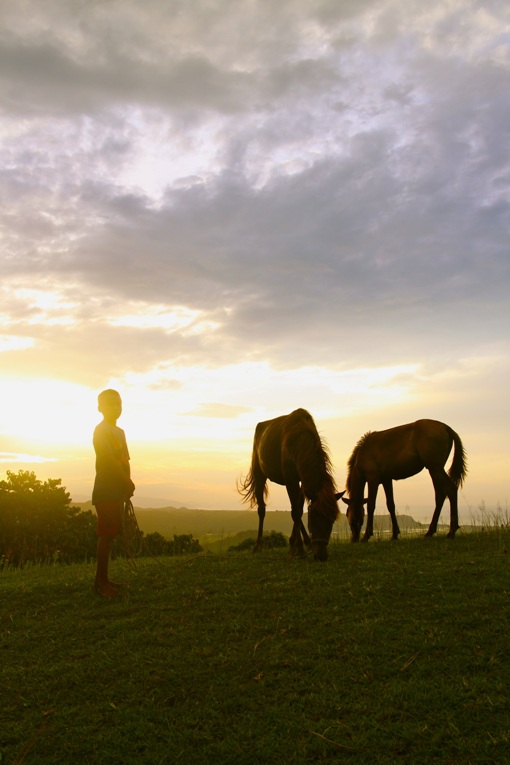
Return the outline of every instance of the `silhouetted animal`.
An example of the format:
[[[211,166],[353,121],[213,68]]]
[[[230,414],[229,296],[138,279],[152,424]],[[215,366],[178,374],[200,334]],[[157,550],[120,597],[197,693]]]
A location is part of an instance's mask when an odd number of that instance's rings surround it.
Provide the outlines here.
[[[448,537],[453,538],[458,527],[457,489],[462,485],[467,472],[465,452],[460,437],[450,426],[434,420],[422,419],[415,422],[378,432],[368,432],[359,440],[348,461],[347,491],[350,497],[342,500],[348,505],[347,516],[351,530],[352,542],[358,542],[364,519],[364,504],[367,503],[367,525],[362,541],[366,542],[373,534],[373,520],[379,484],[383,485],[392,524],[392,539],[397,539],[400,532],[396,517],[392,481],[404,479],[419,473],[423,468],[428,468],[435,490],[435,509],[426,536],[432,536],[435,532],[444,501],[448,497],[450,504],[450,525]],[[451,466],[448,473],[443,469],[454,443],[455,449]],[[368,499],[364,499],[365,484],[368,484]]]
[[[345,492],[336,493],[329,453],[317,430],[312,416],[305,409],[297,409],[291,413],[257,424],[254,437],[251,467],[247,476],[238,488],[244,499],[252,507],[257,506],[259,519],[258,536],[254,550],[260,550],[263,543],[263,529],[266,507],[265,500],[268,494],[267,480],[286,486],[291,505],[293,527],[290,541],[291,554],[304,555],[303,542],[312,548],[316,560],[325,561],[327,557],[327,548],[333,525],[339,513],[337,501]],[[304,498],[309,499],[308,520],[309,537],[302,521]]]

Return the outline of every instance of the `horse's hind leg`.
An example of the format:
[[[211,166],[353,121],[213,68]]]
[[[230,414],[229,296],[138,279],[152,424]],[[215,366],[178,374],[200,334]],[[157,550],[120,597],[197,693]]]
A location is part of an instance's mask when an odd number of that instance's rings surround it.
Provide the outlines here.
[[[431,536],[435,534],[443,505],[447,495],[450,502],[450,527],[447,537],[453,538],[457,529],[459,528],[458,521],[457,492],[457,488],[442,467],[438,470],[429,469],[435,491],[435,508],[431,522],[425,536]]]
[[[453,486],[448,495],[450,503],[450,527],[448,532],[447,537],[453,539],[455,536],[456,531],[460,528],[458,518],[458,500],[457,487]]]
[[[457,487],[451,478],[445,473],[446,479],[446,490],[450,505],[450,528],[447,537],[453,539],[457,530],[459,529],[458,512],[458,491]]]
[[[261,471],[257,471],[256,478],[256,485],[255,496],[257,503],[257,510],[259,519],[257,539],[254,548],[254,552],[257,552],[261,550],[263,546],[263,530],[266,510],[265,497],[265,493],[266,479]]]

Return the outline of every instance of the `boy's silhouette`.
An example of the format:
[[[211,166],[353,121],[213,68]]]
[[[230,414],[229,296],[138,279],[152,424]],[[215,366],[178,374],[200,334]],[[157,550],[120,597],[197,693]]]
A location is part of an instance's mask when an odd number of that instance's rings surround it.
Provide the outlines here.
[[[91,503],[96,507],[98,540],[97,551],[97,568],[94,586],[94,591],[106,598],[119,595],[119,585],[109,580],[108,569],[112,546],[121,529],[122,514],[125,501],[133,495],[135,487],[130,477],[129,454],[124,431],[115,425],[122,412],[122,402],[118,391],[110,389],[101,392],[98,397],[98,410],[103,414],[103,419],[94,430],[93,441],[96,457],[96,472]]]

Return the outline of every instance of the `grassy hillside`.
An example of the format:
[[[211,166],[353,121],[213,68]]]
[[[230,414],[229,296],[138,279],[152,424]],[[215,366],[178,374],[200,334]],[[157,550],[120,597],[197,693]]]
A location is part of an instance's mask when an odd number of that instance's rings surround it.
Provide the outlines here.
[[[192,558],[140,561],[134,570],[123,561],[113,563],[113,576],[130,584],[118,600],[106,602],[91,593],[94,565],[58,566],[0,573],[1,667],[0,763],[10,765],[155,763],[226,764],[337,762],[370,765],[413,764],[484,765],[507,762],[510,751],[509,560],[510,530],[501,529],[483,533],[459,534],[457,540],[406,538],[396,543],[375,540],[368,545],[332,544],[328,563],[289,559],[285,551],[197,556]]]

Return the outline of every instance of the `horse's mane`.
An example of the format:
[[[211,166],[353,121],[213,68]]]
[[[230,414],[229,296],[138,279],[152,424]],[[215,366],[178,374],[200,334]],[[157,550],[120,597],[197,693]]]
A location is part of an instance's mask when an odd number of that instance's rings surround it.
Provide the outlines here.
[[[307,499],[313,499],[309,494],[319,493],[324,486],[331,487],[331,491],[335,492],[335,483],[332,475],[333,471],[332,461],[328,447],[318,431],[313,418],[307,410],[297,409],[289,415],[285,423],[283,439],[286,449],[298,468],[301,480],[302,489]]]
[[[353,469],[356,462],[357,457],[361,449],[365,444],[368,438],[372,433],[377,431],[367,431],[358,441],[353,450],[347,462],[348,470],[346,482],[346,489],[350,497],[351,494],[352,484],[352,479]]]
[[[335,496],[336,491],[331,458],[328,448],[318,432],[312,416],[305,409],[297,409],[289,414],[258,425],[255,432],[251,466],[246,478],[237,480],[237,487],[244,500],[252,507],[257,503],[257,487],[260,471],[258,449],[258,443],[262,434],[265,436],[265,448],[271,459],[285,460],[293,464],[298,475],[304,496],[309,500],[318,500],[318,507],[324,515],[336,518],[338,511]],[[263,495],[267,497],[268,489],[264,478]]]

